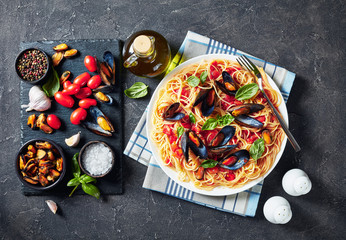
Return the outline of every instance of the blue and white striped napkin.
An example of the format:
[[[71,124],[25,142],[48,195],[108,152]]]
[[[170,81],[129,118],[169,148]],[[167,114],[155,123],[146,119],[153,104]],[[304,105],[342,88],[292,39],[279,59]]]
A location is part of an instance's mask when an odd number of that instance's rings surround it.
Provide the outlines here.
[[[217,197],[198,194],[182,187],[167,176],[159,166],[154,158],[148,145],[148,135],[146,131],[146,109],[141,118],[124,152],[124,154],[141,163],[149,167],[142,187],[156,191],[178,198],[222,211],[233,213],[244,216],[249,216],[254,217],[255,215],[262,187],[263,181],[246,191],[233,195]],[[274,80],[281,91],[285,101],[287,101],[291,88],[295,78],[295,74],[281,67],[257,58],[224,44],[193,32],[189,31],[186,36],[184,41],[169,67],[169,71],[184,61],[197,56],[205,54],[221,53],[235,55],[241,55],[245,54],[257,65],[263,67],[267,74]]]

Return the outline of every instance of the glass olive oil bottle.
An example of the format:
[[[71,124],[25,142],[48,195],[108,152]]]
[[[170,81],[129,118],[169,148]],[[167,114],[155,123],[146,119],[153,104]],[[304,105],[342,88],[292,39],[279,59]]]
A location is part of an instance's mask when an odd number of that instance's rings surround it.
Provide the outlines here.
[[[167,41],[162,35],[154,31],[150,30],[143,30],[133,34],[126,40],[124,45],[123,50],[124,67],[130,70],[134,74],[138,76],[145,77],[155,77],[166,71],[168,67],[171,60],[171,51]]]

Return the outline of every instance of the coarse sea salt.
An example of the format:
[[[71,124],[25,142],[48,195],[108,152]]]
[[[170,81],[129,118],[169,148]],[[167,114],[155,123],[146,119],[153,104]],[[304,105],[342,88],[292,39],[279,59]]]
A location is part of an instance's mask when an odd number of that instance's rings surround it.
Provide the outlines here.
[[[113,156],[111,151],[108,147],[101,143],[93,143],[86,147],[86,148],[83,153],[82,158],[82,163],[85,170],[91,174],[96,176],[101,175],[107,172],[112,166],[112,160]]]

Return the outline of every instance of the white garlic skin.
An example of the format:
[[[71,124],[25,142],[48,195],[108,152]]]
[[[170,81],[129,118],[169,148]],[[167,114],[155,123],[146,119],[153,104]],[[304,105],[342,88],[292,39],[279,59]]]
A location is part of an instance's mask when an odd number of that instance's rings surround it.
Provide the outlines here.
[[[40,87],[35,85],[35,86],[32,87],[29,92],[29,101],[30,101],[28,105],[24,105],[20,106],[23,108],[27,108],[26,110],[27,112],[30,111],[34,110],[39,111],[45,111],[51,108],[51,101],[50,99]]]
[[[58,208],[56,203],[52,200],[47,200],[44,202],[46,202],[50,210],[55,214],[56,214],[57,208]]]

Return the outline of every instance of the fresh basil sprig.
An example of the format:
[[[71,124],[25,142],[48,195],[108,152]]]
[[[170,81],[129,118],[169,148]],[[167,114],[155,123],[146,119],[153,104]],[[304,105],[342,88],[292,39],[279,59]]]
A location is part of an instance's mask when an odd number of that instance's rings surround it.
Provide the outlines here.
[[[52,66],[52,70],[53,74],[51,74],[47,81],[42,87],[42,89],[48,97],[53,97],[56,92],[59,91],[60,86],[60,82],[58,74],[54,68]]]
[[[225,114],[224,116],[217,116],[217,119],[213,118],[209,118],[204,124],[202,127],[202,130],[211,130],[215,129],[218,125],[221,126],[226,126],[232,123],[234,119],[234,117],[229,114]]]
[[[243,86],[237,90],[235,97],[238,100],[245,100],[250,99],[254,96],[255,96],[259,88],[257,84],[258,83],[251,83]]]
[[[177,128],[177,135],[178,139],[182,134],[183,136],[184,131],[184,127],[180,126]]]
[[[79,185],[82,185],[82,188],[84,192],[99,199],[100,195],[100,192],[98,188],[92,184],[90,183],[92,182],[96,182],[96,179],[85,174],[81,175],[80,176],[81,172],[80,169],[78,162],[78,157],[79,153],[77,153],[73,156],[72,161],[72,169],[74,178],[70,180],[67,184],[67,186],[72,187],[74,187],[72,191],[69,196],[70,198]]]
[[[258,139],[251,145],[249,153],[250,153],[251,157],[255,160],[259,159],[262,155],[265,149],[265,146],[264,141],[261,137],[260,139]]]
[[[204,160],[200,166],[204,168],[212,168],[216,166],[218,162],[214,160],[210,159],[206,159],[208,160]]]
[[[190,86],[193,87],[197,87],[199,85],[200,81],[201,80],[197,77],[195,76],[191,76],[189,77],[188,77],[187,81]]]
[[[195,124],[196,122],[195,116],[194,116],[192,112],[189,114],[189,119],[191,122],[191,123]]]
[[[146,96],[148,93],[148,86],[141,82],[136,82],[129,88],[124,91],[125,95],[129,97],[130,98],[140,98]]]
[[[205,71],[201,73],[200,78],[201,83],[204,83],[206,81],[208,74],[208,73],[209,72]]]

